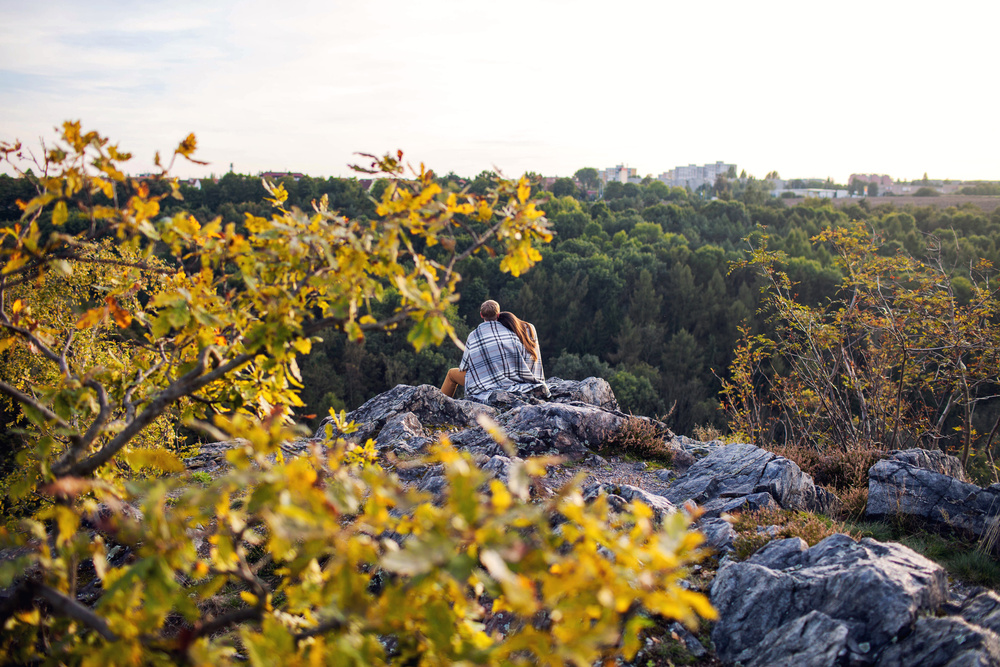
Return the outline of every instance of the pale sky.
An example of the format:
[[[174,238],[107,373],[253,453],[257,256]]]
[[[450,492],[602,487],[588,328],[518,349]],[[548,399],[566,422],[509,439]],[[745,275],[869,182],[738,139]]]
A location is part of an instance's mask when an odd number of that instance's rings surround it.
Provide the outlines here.
[[[725,160],[758,177],[776,169],[783,178],[830,177],[843,184],[851,173],[884,173],[896,178],[1000,179],[1000,92],[997,88],[999,5],[995,0],[826,2],[511,0],[210,1],[0,0],[0,139],[36,146],[67,118],[104,133],[136,156],[125,167],[132,173],[150,171],[155,150],[168,154],[190,131],[198,135],[198,156],[210,166],[179,165],[178,176],[199,176],[226,172],[297,171],[316,176],[346,176],[357,152],[381,153],[403,149],[409,162],[469,176],[495,167],[512,177],[529,170],[546,175],[570,175],[581,167],[603,168],[623,163],[653,176],[679,165]]]

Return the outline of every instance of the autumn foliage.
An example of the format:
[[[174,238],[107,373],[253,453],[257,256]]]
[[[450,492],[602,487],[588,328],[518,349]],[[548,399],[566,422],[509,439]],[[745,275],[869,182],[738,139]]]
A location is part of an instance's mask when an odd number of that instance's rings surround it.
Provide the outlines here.
[[[686,566],[700,558],[700,537],[681,513],[658,524],[643,504],[613,514],[602,500],[587,504],[573,484],[549,497],[531,492],[547,461],[514,462],[506,485],[480,471],[469,457],[442,441],[423,465],[439,465],[447,483],[440,499],[412,490],[379,464],[371,445],[332,437],[313,441],[302,456],[290,456],[285,447],[305,434],[294,421],[301,381],[296,358],[308,352],[321,329],[361,341],[367,332],[409,324],[408,338],[417,349],[455,336],[444,310],[459,298],[456,262],[481,250],[503,256],[502,269],[516,275],[540,260],[537,245],[551,239],[547,221],[531,199],[529,182],[498,180],[485,195],[443,191],[426,168],[407,169],[400,153],[377,158],[362,167],[388,179],[375,220],[347,219],[319,199],[309,212],[286,206],[283,187],[268,183],[271,217],[248,216],[239,227],[182,213],[160,216],[162,198],[181,194],[160,159],[164,195],[125,175],[120,163],[130,157],[96,133],[66,122],[60,141],[35,164],[36,197],[22,203],[22,220],[2,230],[0,250],[0,393],[20,411],[22,448],[3,483],[5,520],[0,578],[0,650],[13,661],[59,664],[385,664],[592,664],[600,658],[637,651],[639,631],[657,614],[691,623],[714,614],[705,597],[679,585]],[[187,478],[174,434],[181,427],[232,443],[227,469],[213,479]],[[377,320],[370,305],[392,293],[400,307]],[[22,170],[22,146],[2,143],[3,159]],[[192,134],[179,145],[171,159],[191,159],[197,145]],[[339,433],[352,429],[335,414]]]
[[[886,252],[864,222],[823,231],[813,241],[831,247],[845,276],[835,297],[818,306],[805,305],[796,297],[795,286],[782,269],[783,255],[768,251],[765,244],[754,249],[746,264],[759,270],[766,280],[767,306],[774,317],[775,335],[754,334],[746,329],[723,390],[731,428],[753,442],[847,452],[862,452],[920,447],[956,452],[968,466],[976,462],[995,478],[994,453],[999,421],[988,421],[979,414],[996,393],[996,370],[1000,361],[999,305],[993,267],[983,260],[971,268],[970,278],[952,275],[940,261],[919,261],[903,252]]]

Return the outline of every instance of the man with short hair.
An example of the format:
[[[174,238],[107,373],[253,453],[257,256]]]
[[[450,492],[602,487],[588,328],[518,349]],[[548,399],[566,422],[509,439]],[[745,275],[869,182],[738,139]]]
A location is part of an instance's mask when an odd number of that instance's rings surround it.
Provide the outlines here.
[[[481,305],[480,314],[483,321],[468,337],[465,350],[459,368],[450,369],[440,391],[453,398],[459,384],[465,386],[466,398],[485,402],[492,391],[500,389],[513,392],[527,392],[537,388],[542,388],[543,393],[548,395],[548,388],[543,379],[533,373],[531,360],[523,345],[516,335],[497,321],[500,311],[499,304],[493,300],[487,300]]]

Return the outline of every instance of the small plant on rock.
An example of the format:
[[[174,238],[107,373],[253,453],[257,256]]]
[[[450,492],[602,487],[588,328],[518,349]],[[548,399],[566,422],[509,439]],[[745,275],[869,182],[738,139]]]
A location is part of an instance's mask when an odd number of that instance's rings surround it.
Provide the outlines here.
[[[623,454],[645,460],[657,461],[669,464],[673,458],[673,450],[666,444],[664,428],[652,420],[640,417],[630,416],[616,433],[601,444],[599,451],[615,454]]]

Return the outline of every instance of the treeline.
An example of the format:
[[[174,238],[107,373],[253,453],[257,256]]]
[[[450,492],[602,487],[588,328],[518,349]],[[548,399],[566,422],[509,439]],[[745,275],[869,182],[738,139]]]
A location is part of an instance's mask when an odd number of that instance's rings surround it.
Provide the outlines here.
[[[808,200],[791,208],[768,196],[758,180],[734,180],[722,199],[710,200],[656,181],[605,188],[605,199],[591,203],[575,192],[561,196],[549,194],[545,209],[556,233],[539,266],[516,278],[499,270],[499,260],[480,253],[460,265],[462,299],[450,317],[462,338],[479,322],[478,305],[489,297],[537,327],[547,376],[579,379],[593,374],[609,380],[624,409],[646,415],[665,415],[676,432],[689,433],[698,425],[724,426],[717,395],[743,324],[758,332],[768,329],[768,313],[761,311],[760,278],[749,270],[731,268],[766,233],[769,247],[787,254],[786,269],[804,303],[818,304],[833,296],[842,277],[828,248],[809,241],[823,229],[863,219],[884,241],[882,252],[904,251],[921,260],[940,262],[956,277],[957,291],[970,284],[959,276],[981,258],[1000,266],[1000,209],[988,214],[972,204],[957,208],[870,206],[865,199],[836,209],[830,201]],[[364,345],[348,344],[342,336],[327,336],[301,364],[306,415],[322,416],[330,407],[350,409],[398,383],[440,385],[447,368],[458,363],[460,352],[451,344],[414,354],[403,332],[370,335]],[[168,197],[161,202],[164,214],[183,207],[203,221],[217,216],[240,225],[245,214],[269,216],[265,190],[257,177],[228,174],[215,183],[203,180],[201,189],[181,186],[182,202]],[[327,194],[331,207],[355,219],[375,216],[371,195],[385,186],[376,182],[369,192],[358,179],[305,179],[280,181],[289,194],[288,204],[308,210],[312,201]],[[16,199],[31,196],[25,182],[0,176],[0,210],[8,220],[17,220]],[[491,175],[485,172],[470,180],[450,174],[439,180],[444,190],[484,189]],[[377,309],[384,314],[395,306],[392,293]]]

